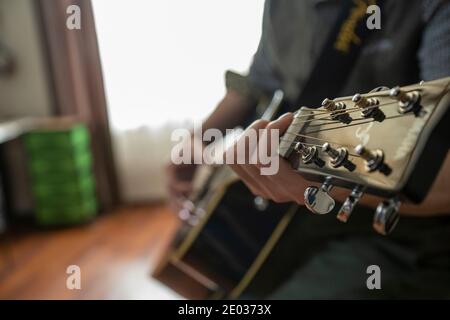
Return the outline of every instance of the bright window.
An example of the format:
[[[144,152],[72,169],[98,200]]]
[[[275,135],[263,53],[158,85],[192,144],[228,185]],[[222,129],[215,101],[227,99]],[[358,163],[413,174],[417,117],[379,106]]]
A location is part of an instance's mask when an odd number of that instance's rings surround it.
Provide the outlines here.
[[[263,6],[263,0],[189,0],[136,0],[118,1],[94,0],[93,2],[111,120],[113,128],[120,129],[134,128],[143,125],[158,126],[170,121],[204,118],[215,105],[224,93],[223,74],[226,69],[246,71],[256,50],[260,36]]]

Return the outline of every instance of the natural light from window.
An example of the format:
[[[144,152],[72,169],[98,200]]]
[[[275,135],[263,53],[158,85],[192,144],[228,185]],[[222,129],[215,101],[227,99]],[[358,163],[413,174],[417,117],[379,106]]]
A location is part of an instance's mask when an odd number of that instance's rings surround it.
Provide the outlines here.
[[[224,70],[231,69],[242,72],[247,70],[259,41],[264,0],[195,0],[191,1],[173,0],[136,0],[118,1],[94,0],[93,3],[112,128],[118,130],[125,130],[145,126],[157,127],[167,123],[204,118],[216,104],[224,94]]]

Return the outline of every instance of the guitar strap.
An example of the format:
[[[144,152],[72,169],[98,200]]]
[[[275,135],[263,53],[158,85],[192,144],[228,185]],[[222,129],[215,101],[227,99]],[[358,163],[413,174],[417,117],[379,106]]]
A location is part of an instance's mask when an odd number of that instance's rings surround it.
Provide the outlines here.
[[[329,36],[315,65],[307,82],[293,107],[307,106],[311,107],[315,106],[319,107],[322,100],[324,91],[326,91],[328,97],[333,98],[339,96],[350,75],[368,35],[377,29],[371,30],[367,27],[367,8],[371,5],[376,5],[381,8],[383,0],[346,0],[342,2],[342,9],[336,23]]]

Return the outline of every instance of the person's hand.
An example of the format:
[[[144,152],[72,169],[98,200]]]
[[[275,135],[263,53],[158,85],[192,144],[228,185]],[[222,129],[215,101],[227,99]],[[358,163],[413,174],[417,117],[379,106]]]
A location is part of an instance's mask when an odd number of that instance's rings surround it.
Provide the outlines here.
[[[193,190],[193,179],[198,165],[194,164],[194,153],[196,150],[193,146],[193,137],[190,142],[191,144],[191,162],[187,164],[175,164],[171,162],[166,166],[167,182],[167,190],[169,198],[169,203],[174,212],[178,213],[182,209],[185,202]]]
[[[303,193],[308,186],[314,185],[314,183],[308,182],[297,173],[286,160],[278,156],[279,164],[279,169],[274,175],[262,175],[261,170],[264,166],[259,161],[255,164],[249,164],[249,160],[258,150],[255,145],[254,150],[247,150],[246,158],[245,164],[230,164],[231,168],[235,171],[252,192],[252,193],[265,199],[268,199],[278,203],[289,202],[295,202],[302,205],[304,201]],[[276,120],[271,122],[263,120],[257,120],[245,130],[241,137],[227,152],[237,152],[237,147],[240,140],[245,138],[249,130],[256,130],[258,139],[257,148],[266,148],[266,146],[270,146],[271,130],[278,130],[280,138],[289,126],[293,119],[293,113],[287,113]],[[277,152],[277,150],[269,150],[266,152]]]
[[[247,150],[249,153],[245,160],[245,164],[230,164],[231,168],[237,173],[253,194],[278,203],[289,202],[295,202],[301,205],[304,204],[304,190],[309,186],[318,184],[307,181],[298,174],[285,159],[279,157],[279,169],[277,173],[273,175],[262,175],[260,170],[263,166],[259,163],[255,164],[249,164],[249,159],[256,150],[256,146],[253,150]],[[450,214],[450,197],[448,197],[450,186],[450,151],[430,191],[424,201],[420,204],[403,203],[400,209],[400,213],[404,215],[412,215],[426,217],[438,214]],[[279,130],[280,138],[293,120],[293,115],[288,113],[274,121],[270,122],[262,120],[258,120],[246,129],[241,137],[242,140],[249,130],[258,130],[263,129],[262,133],[257,135],[258,139],[258,148],[263,148],[267,145],[270,145],[270,130]],[[360,201],[361,205],[365,205],[374,208],[384,199],[372,195],[366,194]],[[332,191],[332,197],[338,201],[343,202],[350,192],[350,190],[336,187]],[[231,147],[231,151],[237,153],[237,147],[239,140]]]
[[[182,164],[178,165],[170,163],[166,166],[167,178],[167,189],[169,197],[169,201],[172,209],[176,212],[178,212],[183,208],[183,203],[189,196],[192,191],[192,180],[196,169],[198,167],[194,164]]]

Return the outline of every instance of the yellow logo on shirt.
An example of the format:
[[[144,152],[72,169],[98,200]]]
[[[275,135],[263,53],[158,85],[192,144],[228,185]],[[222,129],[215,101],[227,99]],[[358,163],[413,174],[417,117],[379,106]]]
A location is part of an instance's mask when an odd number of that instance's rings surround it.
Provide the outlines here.
[[[356,28],[359,21],[364,18],[367,12],[367,8],[371,5],[375,5],[376,1],[374,0],[370,0],[366,1],[362,0],[354,0],[355,5],[352,9],[349,16],[342,25],[336,41],[334,45],[335,49],[339,51],[344,53],[348,53],[352,44],[356,45],[360,45],[361,41],[360,37],[356,33]]]

